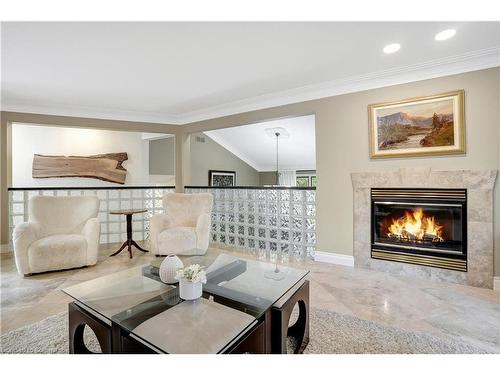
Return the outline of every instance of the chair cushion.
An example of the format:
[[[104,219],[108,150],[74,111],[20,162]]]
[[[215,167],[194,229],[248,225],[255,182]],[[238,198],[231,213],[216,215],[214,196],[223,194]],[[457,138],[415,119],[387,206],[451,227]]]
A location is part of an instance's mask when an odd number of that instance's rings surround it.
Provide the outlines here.
[[[72,268],[85,266],[87,262],[87,240],[83,235],[73,234],[59,234],[42,238],[31,244],[28,249],[28,259],[30,270],[33,273]]]
[[[191,255],[190,251],[196,248],[197,237],[196,235],[195,228],[191,227],[176,227],[162,231],[158,236],[158,249],[160,254],[163,255],[176,254]]]

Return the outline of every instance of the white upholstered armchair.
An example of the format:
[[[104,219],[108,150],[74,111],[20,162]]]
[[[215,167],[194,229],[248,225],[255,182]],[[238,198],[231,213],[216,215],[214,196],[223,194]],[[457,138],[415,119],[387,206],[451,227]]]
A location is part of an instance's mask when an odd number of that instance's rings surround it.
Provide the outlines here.
[[[213,205],[213,196],[208,193],[192,194],[170,193],[163,196],[163,206],[165,210],[165,214],[157,214],[152,217],[150,223],[150,253],[157,255],[167,255],[171,254],[186,255],[203,255],[208,250],[211,225],[211,213]]]
[[[16,226],[13,233],[13,241],[16,265],[19,273],[25,275],[49,271],[68,269],[96,264],[100,233],[100,225],[97,216],[99,208],[99,199],[93,196],[56,197],[45,196],[35,196],[30,199],[28,204],[29,220]]]

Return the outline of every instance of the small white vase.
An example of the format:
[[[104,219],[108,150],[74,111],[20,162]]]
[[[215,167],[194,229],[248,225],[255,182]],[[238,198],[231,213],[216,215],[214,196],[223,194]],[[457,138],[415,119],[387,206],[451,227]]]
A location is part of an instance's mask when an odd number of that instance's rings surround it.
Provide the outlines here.
[[[182,278],[179,282],[179,294],[181,299],[188,300],[194,300],[200,298],[202,295],[202,284],[203,283],[199,282],[194,283]]]
[[[175,278],[177,270],[184,267],[183,262],[175,255],[168,255],[162,262],[159,269],[159,276],[162,282],[169,284],[172,284],[178,282]]]

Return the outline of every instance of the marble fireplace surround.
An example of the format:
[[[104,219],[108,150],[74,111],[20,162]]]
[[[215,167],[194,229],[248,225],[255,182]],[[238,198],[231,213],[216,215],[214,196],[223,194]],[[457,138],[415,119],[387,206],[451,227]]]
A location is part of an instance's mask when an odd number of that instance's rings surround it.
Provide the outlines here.
[[[451,170],[439,171],[428,168],[403,168],[396,171],[355,173],[351,174],[354,202],[354,246],[353,251],[355,267],[374,269],[403,275],[488,288],[493,288],[493,191],[497,170]],[[371,259],[370,228],[370,188],[416,188],[467,188],[467,246],[468,272],[455,271],[417,265]]]

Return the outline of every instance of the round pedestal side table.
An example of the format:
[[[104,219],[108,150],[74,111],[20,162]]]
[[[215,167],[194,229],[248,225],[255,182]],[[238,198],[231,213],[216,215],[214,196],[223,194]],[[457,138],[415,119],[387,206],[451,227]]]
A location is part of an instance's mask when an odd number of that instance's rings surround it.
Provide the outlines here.
[[[132,215],[134,214],[143,213],[147,212],[147,209],[125,209],[123,210],[116,210],[110,211],[110,214],[117,215],[125,215],[127,223],[127,239],[117,251],[110,256],[114,256],[120,253],[123,249],[128,248],[129,255],[131,260],[133,258],[132,253],[132,245],[136,247],[139,250],[143,252],[149,252],[141,247],[132,239]]]

